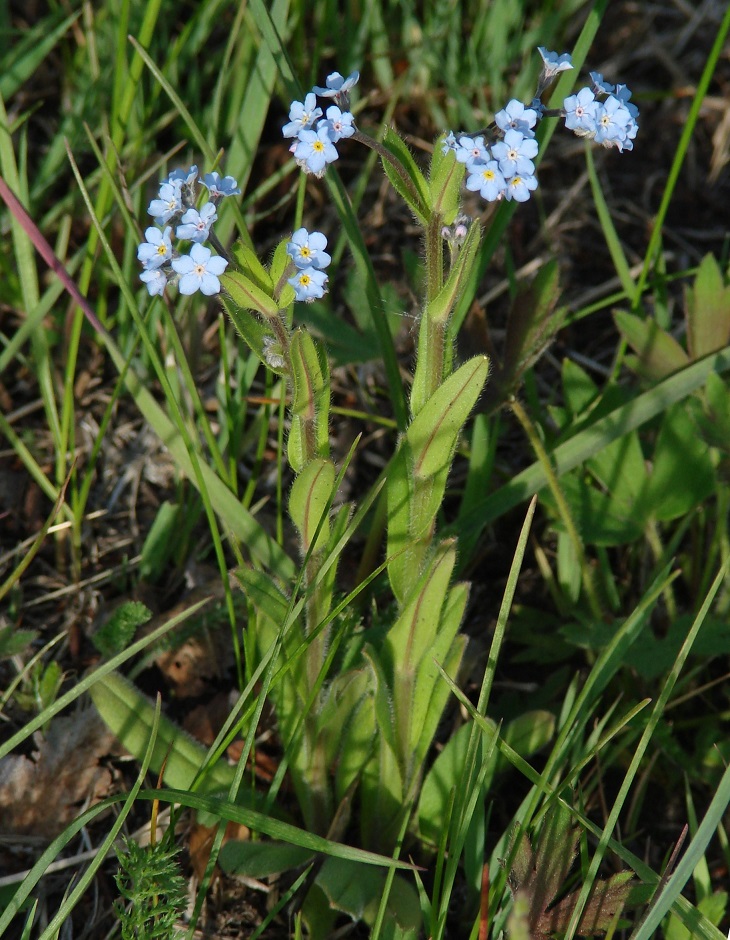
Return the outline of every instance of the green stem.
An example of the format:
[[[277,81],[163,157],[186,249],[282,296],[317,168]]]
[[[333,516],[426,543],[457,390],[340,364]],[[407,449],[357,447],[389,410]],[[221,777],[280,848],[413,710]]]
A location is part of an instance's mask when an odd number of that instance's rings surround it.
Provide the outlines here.
[[[595,584],[592,570],[587,560],[582,542],[569,507],[561,489],[558,479],[549,457],[535,428],[522,405],[517,399],[513,398],[510,403],[513,412],[522,426],[545,473],[551,491],[581,569],[583,582],[592,615],[599,620],[602,616],[602,610]]]

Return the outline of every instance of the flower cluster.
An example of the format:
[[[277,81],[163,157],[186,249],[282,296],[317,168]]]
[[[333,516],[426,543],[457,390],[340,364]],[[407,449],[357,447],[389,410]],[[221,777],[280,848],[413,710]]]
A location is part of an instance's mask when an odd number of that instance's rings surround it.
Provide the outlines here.
[[[309,233],[305,228],[299,228],[293,235],[286,249],[296,269],[294,276],[288,279],[288,283],[294,288],[296,301],[310,302],[325,295],[328,278],[324,270],[330,263],[331,257],[325,250],[328,239],[320,232]]]
[[[598,73],[591,73],[592,85],[565,99],[562,110],[548,111],[539,99],[542,93],[561,72],[573,68],[569,53],[558,54],[538,46],[543,63],[535,96],[528,107],[514,98],[496,115],[494,124],[477,136],[448,134],[442,145],[444,153],[454,151],[457,161],[465,164],[467,172],[466,188],[479,193],[486,200],[491,202],[503,199],[525,202],[537,185],[534,160],[538,150],[534,127],[546,116],[564,117],[567,128],[579,135],[591,138],[607,147],[615,146],[620,150],[631,150],[638,128],[638,108],[630,101],[631,93],[625,85],[611,85]]]
[[[241,193],[235,178],[228,176],[223,178],[216,172],[205,174],[200,182],[206,188],[209,198],[199,209],[195,208],[198,201],[198,171],[196,165],[186,170],[176,170],[161,183],[157,198],[153,199],[147,211],[162,229],[151,226],[145,230],[146,241],[138,246],[137,256],[144,269],[140,276],[150,295],[163,294],[167,284],[176,280],[180,294],[189,295],[199,291],[208,296],[219,293],[221,289],[219,278],[229,263],[220,254],[215,255],[202,243],[209,239],[215,241],[211,228],[217,217],[216,207],[221,198]],[[178,219],[174,234],[178,240],[192,242],[189,254],[181,254],[172,244],[172,227],[166,223]]]
[[[328,164],[334,162],[339,155],[335,145],[343,138],[351,137],[356,131],[353,116],[350,111],[349,92],[359,79],[359,74],[356,70],[345,79],[338,71],[327,76],[325,87],[315,86],[305,97],[304,102],[293,101],[289,114],[289,121],[282,129],[283,137],[295,139],[290,148],[297,163],[304,171],[322,177]],[[333,99],[335,103],[328,107],[324,116],[321,108],[317,106],[317,96],[326,99]]]
[[[633,149],[633,142],[638,130],[637,118],[639,113],[638,108],[630,101],[632,93],[625,84],[613,85],[605,81],[600,73],[590,72],[592,87],[584,87],[576,94],[565,99],[563,107],[566,127],[580,136],[587,137],[608,148],[615,147],[620,151]]]
[[[467,174],[466,188],[472,191],[478,191],[483,198],[490,202],[505,198],[521,202],[526,201],[537,185],[533,160],[537,153],[538,147],[533,129],[538,121],[538,111],[513,99],[494,117],[500,137],[490,145],[485,144],[484,136],[473,137],[448,135],[443,145],[444,152],[454,150],[457,161],[466,164]]]

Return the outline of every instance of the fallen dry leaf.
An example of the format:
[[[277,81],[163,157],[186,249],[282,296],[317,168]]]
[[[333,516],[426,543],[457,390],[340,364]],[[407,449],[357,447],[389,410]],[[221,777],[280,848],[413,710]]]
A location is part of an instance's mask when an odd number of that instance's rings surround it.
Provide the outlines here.
[[[94,709],[84,709],[71,716],[54,718],[45,735],[38,733],[33,737],[38,749],[29,757],[11,754],[0,761],[0,833],[34,835],[50,839],[59,834],[87,803],[91,805],[107,795],[112,781],[111,772],[98,764],[99,759],[110,752],[115,740]]]

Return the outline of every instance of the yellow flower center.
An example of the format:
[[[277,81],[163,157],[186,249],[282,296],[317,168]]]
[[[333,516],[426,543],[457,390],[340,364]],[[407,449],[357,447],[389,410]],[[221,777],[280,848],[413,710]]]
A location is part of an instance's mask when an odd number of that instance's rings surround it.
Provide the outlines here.
[[[320,152],[324,151],[325,147],[324,148],[324,143],[320,140],[316,140],[313,144],[313,150]]]

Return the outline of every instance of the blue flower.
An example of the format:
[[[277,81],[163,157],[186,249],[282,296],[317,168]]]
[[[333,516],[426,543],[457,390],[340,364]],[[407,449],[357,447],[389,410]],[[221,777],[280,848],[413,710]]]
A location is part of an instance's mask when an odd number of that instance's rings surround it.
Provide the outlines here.
[[[338,72],[334,72],[327,76],[326,81],[326,87],[314,86],[312,90],[316,95],[326,98],[336,98],[341,95],[345,95],[359,81],[359,71],[354,71],[346,79]]]
[[[155,220],[159,225],[165,225],[173,216],[182,211],[183,207],[180,180],[170,182],[165,182],[161,184],[157,198],[153,200],[148,208],[148,213],[156,217]]]
[[[483,136],[472,138],[465,136],[461,136],[458,140],[458,144],[456,148],[456,157],[457,161],[468,165],[475,162],[485,162],[490,159],[490,155],[484,142]]]
[[[329,135],[330,140],[334,143],[338,142],[342,138],[348,138],[352,136],[356,129],[353,116],[349,111],[343,111],[338,107],[334,105],[328,108],[326,112],[326,120],[321,120],[317,126],[318,131],[321,127],[326,127]]]
[[[595,141],[607,147],[616,146],[621,150],[628,137],[629,126],[632,122],[632,118],[627,107],[617,98],[611,94],[599,108],[596,117],[596,124]]]
[[[220,174],[216,172],[206,173],[202,180],[203,185],[207,188],[213,199],[241,194],[241,190],[237,182],[232,176],[228,176],[221,178]]]
[[[543,61],[543,72],[542,77],[543,81],[548,81],[563,71],[573,68],[570,54],[566,53],[560,54],[549,51],[545,47],[539,46],[538,51]]]
[[[179,169],[172,171],[164,182],[169,183],[174,183],[178,182],[182,185],[192,187],[197,177],[198,173],[197,165],[193,165],[187,170]]]
[[[354,71],[345,79],[339,72],[334,72],[327,76],[326,83],[326,87],[314,86],[312,90],[316,94],[324,98],[333,98],[335,103],[347,112],[350,107],[350,101],[349,90],[359,81],[359,71]]]
[[[283,127],[282,131],[283,137],[298,137],[301,131],[309,129],[313,126],[317,119],[322,116],[322,109],[316,106],[316,95],[311,92],[306,95],[304,103],[297,101],[292,102],[289,114],[290,121]]]
[[[295,289],[295,299],[298,301],[310,302],[323,296],[326,290],[326,285],[328,278],[326,274],[322,271],[317,270],[313,267],[309,267],[302,270],[297,271],[296,275],[287,281]]]
[[[456,152],[458,145],[453,131],[450,131],[442,143],[442,153],[445,155],[450,151]]]
[[[309,232],[303,227],[295,231],[286,249],[298,269],[304,269],[312,267],[321,271],[331,263],[331,257],[325,250],[327,243],[327,238],[321,232]]]
[[[511,129],[519,131],[527,138],[534,137],[533,129],[537,121],[537,112],[531,108],[527,108],[518,99],[511,99],[505,107],[495,115],[495,121],[499,128],[505,132]]]
[[[565,111],[565,126],[580,136],[593,136],[596,130],[596,122],[599,105],[592,90],[585,86],[577,94],[567,97],[564,101],[563,107]]]
[[[150,296],[159,295],[163,295],[167,282],[167,277],[164,271],[160,268],[149,268],[141,272],[140,279],[145,283]]]
[[[146,228],[145,235],[146,241],[138,246],[137,256],[147,270],[157,269],[172,258],[172,250],[170,234],[172,229],[168,225],[162,233],[155,227]]]
[[[470,173],[466,182],[466,188],[471,191],[478,191],[483,198],[490,202],[499,200],[505,193],[507,184],[496,160],[492,160],[482,165],[473,164],[470,168]]]
[[[534,164],[531,159],[538,153],[538,146],[537,141],[531,138],[526,138],[521,132],[514,130],[507,130],[503,140],[493,145],[492,150],[493,157],[498,161],[500,172],[507,178],[519,175],[530,176],[534,171]]]
[[[194,208],[188,209],[181,218],[181,224],[177,226],[176,233],[177,238],[200,243],[208,238],[211,225],[217,220],[217,214],[215,206],[212,202],[206,202],[199,211]]]
[[[328,128],[324,126],[319,128],[316,132],[311,130],[300,131],[299,140],[294,149],[294,156],[297,162],[305,171],[313,173],[318,176],[323,175],[327,164],[332,162],[338,158],[338,154],[329,137]]]
[[[535,176],[531,174],[517,175],[507,181],[505,196],[509,200],[514,200],[518,202],[526,202],[530,197],[530,192],[534,190],[537,186],[537,180]]]
[[[609,94],[615,91],[614,85],[611,84],[603,79],[603,74],[596,72],[591,72],[589,73],[593,86],[593,90],[597,93],[602,93]]]
[[[178,287],[180,293],[184,295],[190,295],[199,290],[206,296],[211,296],[220,292],[221,287],[218,275],[222,274],[229,262],[219,256],[212,256],[210,250],[202,245],[195,243],[192,247],[189,255],[184,255],[172,261],[172,267],[180,276]]]

